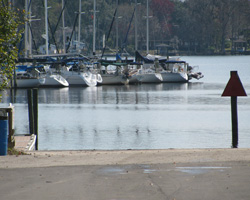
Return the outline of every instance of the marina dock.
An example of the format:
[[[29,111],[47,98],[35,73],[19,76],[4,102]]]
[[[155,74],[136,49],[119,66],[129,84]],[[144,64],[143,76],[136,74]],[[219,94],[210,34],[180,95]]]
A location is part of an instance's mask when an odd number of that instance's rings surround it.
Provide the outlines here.
[[[35,137],[37,136],[33,135],[24,135],[22,136],[15,136],[15,148],[16,150],[25,152],[29,151],[34,150],[35,144]]]

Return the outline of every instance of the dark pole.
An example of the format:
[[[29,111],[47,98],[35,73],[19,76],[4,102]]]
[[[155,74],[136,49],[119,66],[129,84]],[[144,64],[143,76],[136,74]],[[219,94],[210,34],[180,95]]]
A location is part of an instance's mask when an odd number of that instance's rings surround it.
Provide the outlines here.
[[[237,108],[237,96],[232,96],[231,99],[231,106],[232,128],[232,146],[233,148],[237,148],[238,146],[238,125]]]
[[[237,73],[237,71],[232,71],[231,70],[230,75],[231,76],[222,95],[223,96],[230,96],[231,98],[231,110],[232,128],[232,148],[237,148],[238,146],[238,126],[237,107],[237,96],[247,96],[243,86]]]
[[[34,118],[34,133],[36,136],[36,138],[35,149],[38,150],[38,89],[33,89],[33,110],[34,114],[33,112]]]
[[[27,90],[28,100],[28,104],[29,120],[29,125],[30,135],[34,133],[34,118],[33,105],[33,101],[32,99],[33,93],[31,89],[29,89]]]

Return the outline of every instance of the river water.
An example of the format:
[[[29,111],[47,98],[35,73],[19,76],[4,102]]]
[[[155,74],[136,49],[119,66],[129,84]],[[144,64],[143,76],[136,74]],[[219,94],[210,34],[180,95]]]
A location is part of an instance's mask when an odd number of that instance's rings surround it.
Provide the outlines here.
[[[238,112],[239,148],[250,148],[250,74],[250,56],[187,56],[181,58],[193,66],[197,65],[205,77],[199,81],[193,80],[184,84],[151,84],[120,86],[101,86],[95,87],[43,88],[39,89],[39,150],[94,150],[143,149],[193,148],[230,148],[232,143],[231,128],[231,110],[230,97],[220,97],[230,77],[230,71],[237,71],[248,97],[238,97]],[[28,121],[27,90],[18,88],[12,96],[9,91],[3,92],[3,100],[0,106],[13,102],[15,109],[15,126],[16,134],[25,134],[29,133]]]

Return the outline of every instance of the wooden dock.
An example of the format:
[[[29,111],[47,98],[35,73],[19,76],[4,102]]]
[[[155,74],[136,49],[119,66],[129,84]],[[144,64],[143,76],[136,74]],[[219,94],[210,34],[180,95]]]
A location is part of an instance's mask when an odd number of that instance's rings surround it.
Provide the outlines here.
[[[26,135],[24,136],[14,136],[15,140],[15,149],[21,151],[27,152],[28,151],[34,150],[35,146],[36,136],[34,135]]]

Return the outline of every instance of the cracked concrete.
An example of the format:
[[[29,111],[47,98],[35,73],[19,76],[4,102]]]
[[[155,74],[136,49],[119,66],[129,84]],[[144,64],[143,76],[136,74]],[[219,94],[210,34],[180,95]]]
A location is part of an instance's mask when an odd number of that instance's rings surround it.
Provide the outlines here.
[[[1,199],[10,200],[18,200],[34,199],[38,200],[51,199],[66,199],[77,200],[81,199],[94,200],[190,200],[199,200],[224,199],[231,200],[240,199],[244,200],[250,198],[250,160],[249,149],[199,149],[175,150],[170,150],[106,151],[82,151],[42,152],[33,152],[29,155],[21,156],[10,156],[0,157],[0,189]]]

